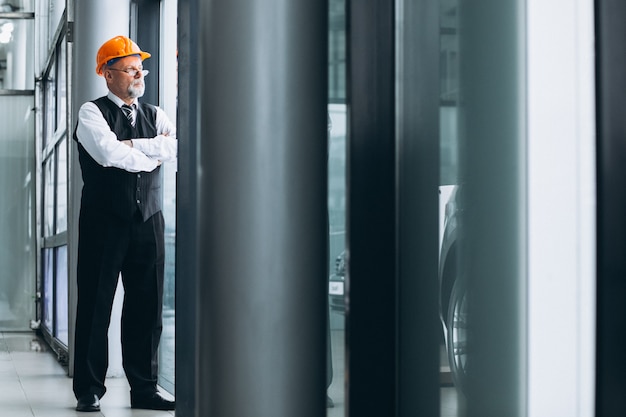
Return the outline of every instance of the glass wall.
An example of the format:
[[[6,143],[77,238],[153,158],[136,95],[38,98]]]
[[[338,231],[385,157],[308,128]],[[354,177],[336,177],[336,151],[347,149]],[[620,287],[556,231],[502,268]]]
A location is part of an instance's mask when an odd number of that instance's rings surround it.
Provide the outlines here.
[[[163,330],[159,354],[159,385],[174,394],[175,376],[175,275],[176,205],[176,175],[177,167],[175,163],[166,163],[162,165],[163,183],[163,213],[165,221],[165,274],[163,308]],[[163,0],[161,6],[161,34],[159,46],[160,62],[150,63],[159,66],[160,79],[148,79],[148,82],[159,82],[159,103],[173,123],[176,123],[177,105],[177,35],[176,29],[178,0]]]
[[[34,6],[35,0],[14,0],[10,1],[3,2],[0,6],[0,13],[9,13],[34,12]]]
[[[50,48],[40,48],[50,52],[45,59],[37,91],[38,100],[41,110],[38,120],[38,147],[40,151],[42,192],[41,201],[42,270],[41,274],[42,312],[41,330],[60,358],[66,358],[69,344],[68,300],[68,199],[68,170],[67,163],[68,147],[67,124],[67,43],[64,36],[66,24],[63,5],[57,1],[49,4],[39,23],[45,36],[39,39]]]
[[[0,88],[7,90],[32,90],[34,86],[33,63],[33,53],[24,53],[27,51],[32,51],[34,39],[34,27],[33,20],[29,19],[2,19],[0,13]]]
[[[35,289],[36,258],[35,245],[35,186],[34,147],[32,139],[34,135],[34,104],[32,96],[0,96],[0,124],[3,128],[3,133],[0,137],[0,192],[3,197],[0,204],[0,247],[6,248],[0,252],[2,271],[0,278],[0,330],[24,330],[29,328],[30,323],[35,317],[35,305],[32,300]]]
[[[0,264],[2,268],[0,275],[0,330],[28,330],[36,316],[34,299],[36,279],[36,236],[35,217],[36,205],[35,186],[36,180],[34,136],[35,117],[34,88],[34,17],[32,2],[27,1],[0,5],[0,124],[3,130],[0,136],[0,218],[0,247],[6,248],[0,252]]]

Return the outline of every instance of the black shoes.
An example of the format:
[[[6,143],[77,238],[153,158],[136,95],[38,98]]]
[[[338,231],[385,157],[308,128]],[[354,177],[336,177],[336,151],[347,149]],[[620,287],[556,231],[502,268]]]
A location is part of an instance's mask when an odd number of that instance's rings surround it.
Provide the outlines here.
[[[155,392],[146,396],[131,397],[131,408],[136,409],[164,410],[175,410],[175,401],[170,401],[165,399]]]
[[[175,410],[175,402],[164,399],[157,392],[143,396],[131,397],[131,408],[136,409],[165,410]],[[100,404],[98,396],[94,394],[87,394],[78,398],[76,409],[76,411],[85,412],[95,412],[100,411]]]
[[[94,394],[87,394],[78,398],[77,406],[76,407],[76,411],[87,412],[93,412],[100,411],[100,404],[98,396]]]

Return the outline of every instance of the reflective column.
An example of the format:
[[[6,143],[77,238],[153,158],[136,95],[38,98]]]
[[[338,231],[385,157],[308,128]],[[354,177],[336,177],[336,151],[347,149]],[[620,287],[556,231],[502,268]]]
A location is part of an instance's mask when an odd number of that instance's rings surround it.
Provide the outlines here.
[[[197,218],[199,299],[197,313],[198,373],[197,416],[251,416],[268,417],[319,416],[325,413],[326,364],[327,278],[326,248],[327,232],[327,2],[264,1],[201,1],[198,57],[199,73],[197,109],[198,129],[196,140],[198,156],[197,176],[199,197]]]

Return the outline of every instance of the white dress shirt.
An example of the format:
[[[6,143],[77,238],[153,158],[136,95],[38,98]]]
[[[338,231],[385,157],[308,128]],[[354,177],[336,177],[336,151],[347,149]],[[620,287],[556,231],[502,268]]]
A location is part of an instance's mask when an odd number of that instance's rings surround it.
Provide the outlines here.
[[[176,128],[161,108],[156,107],[156,122],[157,136],[153,138],[133,138],[131,147],[118,140],[116,134],[112,131],[97,105],[92,102],[86,102],[81,107],[78,114],[77,136],[78,140],[93,159],[99,164],[105,167],[116,167],[130,172],[153,171],[161,162],[174,161],[177,156]],[[126,103],[109,91],[107,97],[119,107]],[[123,140],[131,138],[119,138]]]

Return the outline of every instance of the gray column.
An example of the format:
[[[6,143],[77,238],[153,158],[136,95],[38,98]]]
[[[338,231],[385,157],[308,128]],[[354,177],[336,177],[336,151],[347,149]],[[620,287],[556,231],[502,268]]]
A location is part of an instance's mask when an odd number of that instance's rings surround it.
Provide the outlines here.
[[[77,294],[76,283],[77,250],[78,236],[78,218],[82,181],[76,146],[71,138],[74,131],[78,110],[83,103],[106,94],[107,90],[104,79],[96,74],[96,53],[103,42],[117,35],[128,35],[130,10],[130,0],[77,0],[68,5],[68,20],[73,23],[72,43],[70,45],[70,68],[71,96],[70,100],[71,110],[71,117],[68,121],[69,145],[69,208],[68,233],[69,257],[68,268],[70,292],[69,305],[70,376],[73,374],[73,349]],[[110,369],[121,369],[121,359],[110,361]],[[111,331],[119,333],[119,321],[111,320]],[[119,346],[119,337],[112,341]]]
[[[197,416],[231,416],[304,417],[325,415],[327,267],[326,263],[327,123],[327,5],[325,1],[270,0],[262,2],[248,0],[200,2],[199,87],[198,114],[199,264],[197,277],[199,281],[198,332],[199,358]]]
[[[397,184],[397,208],[398,224],[396,232],[398,245],[397,266],[398,339],[397,346],[397,416],[438,416],[440,408],[440,352],[441,326],[437,316],[439,304],[438,267],[438,203],[437,194],[440,176],[440,153],[439,110],[440,100],[439,69],[440,2],[435,0],[404,0],[396,2],[396,10],[400,8],[402,20],[396,22],[396,81],[400,87],[396,92]]]
[[[178,145],[178,163],[176,203],[177,218],[176,223],[176,297],[175,350],[176,364],[175,369],[176,413],[177,417],[190,417],[195,415],[198,388],[197,383],[198,366],[197,325],[199,319],[196,313],[199,303],[199,276],[197,267],[199,259],[197,220],[199,211],[198,200],[197,149],[200,143],[197,132],[198,118],[196,113],[198,96],[198,78],[202,72],[198,64],[198,47],[199,41],[197,35],[199,27],[198,0],[179,0],[177,5],[178,9],[178,100],[177,135],[180,139]]]

